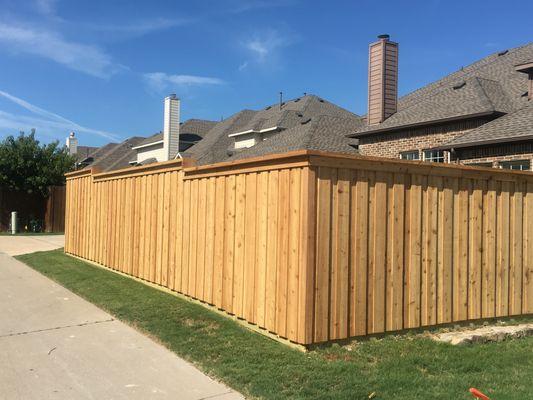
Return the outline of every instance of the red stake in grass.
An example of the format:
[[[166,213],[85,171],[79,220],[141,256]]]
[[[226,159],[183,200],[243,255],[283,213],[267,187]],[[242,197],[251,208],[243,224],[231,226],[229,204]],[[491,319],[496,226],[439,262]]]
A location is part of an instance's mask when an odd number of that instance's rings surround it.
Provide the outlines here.
[[[490,400],[489,397],[488,397],[475,388],[470,388],[469,390],[472,395],[477,398],[483,400]]]

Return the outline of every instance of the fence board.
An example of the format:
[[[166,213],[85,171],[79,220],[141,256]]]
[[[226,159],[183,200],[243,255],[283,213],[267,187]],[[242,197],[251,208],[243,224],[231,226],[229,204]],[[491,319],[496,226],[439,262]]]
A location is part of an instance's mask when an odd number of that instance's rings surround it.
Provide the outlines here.
[[[84,171],[68,175],[65,193],[65,251],[193,297],[295,342],[307,344],[363,335],[491,317],[533,313],[533,174],[515,172],[490,171],[468,168],[318,154],[296,153],[290,156],[274,156],[261,159],[256,169],[250,160],[197,168],[183,168],[179,161],[102,175]]]

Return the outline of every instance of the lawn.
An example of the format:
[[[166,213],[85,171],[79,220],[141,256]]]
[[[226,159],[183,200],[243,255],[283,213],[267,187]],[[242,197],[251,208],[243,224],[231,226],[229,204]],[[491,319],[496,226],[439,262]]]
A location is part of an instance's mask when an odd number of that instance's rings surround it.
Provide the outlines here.
[[[533,365],[533,337],[496,343],[459,347],[434,342],[416,335],[394,336],[357,342],[347,346],[332,345],[304,353],[249,330],[231,320],[198,305],[117,274],[67,256],[58,250],[24,255],[17,258],[62,285],[162,343],[177,354],[195,364],[202,370],[251,398],[280,399],[473,399],[467,389],[473,386],[482,390],[493,399],[532,399]]]

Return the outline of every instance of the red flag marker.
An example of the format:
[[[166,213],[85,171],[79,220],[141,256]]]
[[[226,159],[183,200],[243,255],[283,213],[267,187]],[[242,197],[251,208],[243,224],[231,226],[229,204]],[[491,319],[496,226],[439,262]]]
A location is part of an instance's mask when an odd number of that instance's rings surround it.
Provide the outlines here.
[[[483,400],[490,400],[489,397],[488,397],[482,393],[478,390],[474,388],[470,388],[469,390],[472,395],[477,398]]]

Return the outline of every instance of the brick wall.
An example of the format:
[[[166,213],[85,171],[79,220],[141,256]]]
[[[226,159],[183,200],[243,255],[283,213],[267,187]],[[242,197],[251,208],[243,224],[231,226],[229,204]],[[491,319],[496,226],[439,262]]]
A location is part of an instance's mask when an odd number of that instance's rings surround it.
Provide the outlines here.
[[[423,127],[388,133],[381,133],[359,138],[359,149],[362,155],[395,158],[399,158],[400,153],[406,151],[417,150],[421,152],[426,149],[442,145],[448,142],[455,137],[463,134],[487,122],[487,119],[474,119],[472,120],[462,121],[435,126]]]
[[[491,162],[493,167],[498,167],[500,162],[504,161],[525,160],[533,160],[533,142],[526,142],[522,143],[518,143],[500,144],[488,146],[482,146],[464,149],[457,149],[456,151],[452,156],[452,162],[458,162],[466,165],[474,163],[482,163]]]

